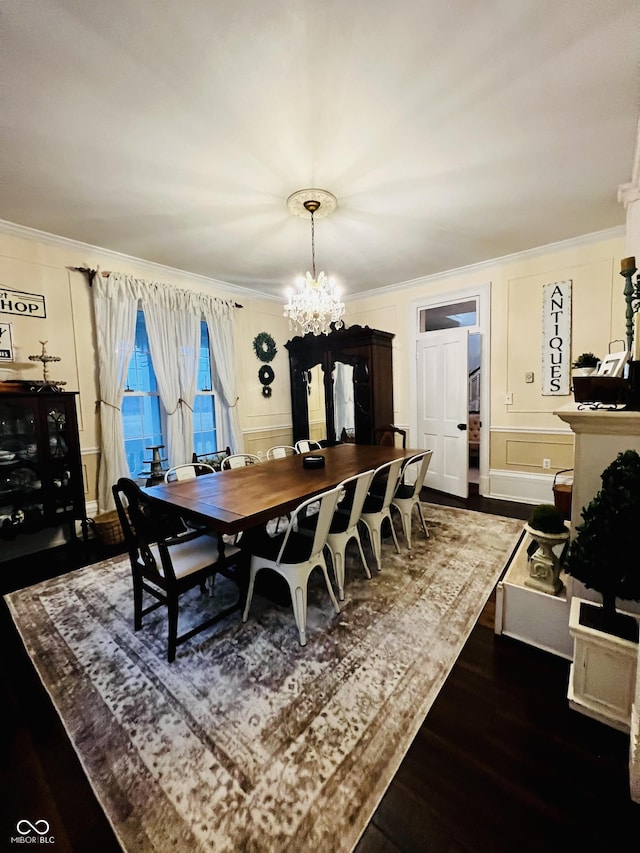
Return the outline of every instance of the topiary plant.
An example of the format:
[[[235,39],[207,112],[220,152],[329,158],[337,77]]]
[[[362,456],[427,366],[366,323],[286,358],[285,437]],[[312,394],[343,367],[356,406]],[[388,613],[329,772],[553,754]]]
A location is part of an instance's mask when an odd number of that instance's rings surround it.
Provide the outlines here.
[[[584,368],[597,367],[600,361],[600,359],[591,352],[587,352],[579,355],[572,363],[572,367],[576,369]]]
[[[529,527],[542,532],[551,534],[564,533],[567,529],[565,523],[564,516],[561,511],[551,504],[540,504],[534,508],[529,518],[528,523]]]
[[[576,529],[576,535],[571,543],[564,567],[565,571],[602,595],[602,617],[604,630],[614,633],[616,623],[620,621],[615,606],[616,598],[640,602],[640,561],[638,549],[638,527],[640,520],[640,454],[634,450],[628,450],[620,453],[601,475],[602,487],[581,513],[583,521]]]

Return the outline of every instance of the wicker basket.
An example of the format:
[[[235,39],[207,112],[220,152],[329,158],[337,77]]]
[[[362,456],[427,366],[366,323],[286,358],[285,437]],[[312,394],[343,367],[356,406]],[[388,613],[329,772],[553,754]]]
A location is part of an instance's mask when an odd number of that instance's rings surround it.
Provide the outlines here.
[[[124,542],[124,536],[117,511],[113,510],[95,516],[94,521],[95,529],[98,537],[103,545],[108,546],[120,544]]]

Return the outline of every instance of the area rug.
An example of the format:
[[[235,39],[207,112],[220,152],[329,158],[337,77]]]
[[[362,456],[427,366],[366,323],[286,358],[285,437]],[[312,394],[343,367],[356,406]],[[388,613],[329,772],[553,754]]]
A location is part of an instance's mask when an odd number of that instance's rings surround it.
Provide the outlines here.
[[[446,678],[516,544],[523,523],[511,519],[426,504],[430,539],[415,525],[412,551],[396,554],[391,544],[383,545],[382,572],[369,580],[351,554],[347,561],[345,600],[340,615],[333,612],[319,571],[309,590],[307,647],[300,647],[291,609],[255,595],[247,624],[236,613],[181,646],[173,665],[166,662],[166,624],[162,610],[146,617],[142,631],[134,632],[129,559],[112,559],[4,596],[29,654],[62,720],[89,779],[123,849],[132,853],[169,850],[262,853],[346,852],[355,847]],[[181,610],[181,628],[203,611],[232,602],[237,592],[232,583],[220,577],[212,598],[196,589]]]

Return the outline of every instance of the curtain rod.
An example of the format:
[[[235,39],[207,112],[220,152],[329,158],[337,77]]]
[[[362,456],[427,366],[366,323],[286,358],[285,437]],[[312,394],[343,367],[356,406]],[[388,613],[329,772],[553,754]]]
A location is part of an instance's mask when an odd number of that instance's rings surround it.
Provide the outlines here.
[[[79,267],[71,266],[66,268],[72,271],[80,272],[86,275],[88,279],[89,286],[92,287],[92,281],[93,277],[98,271],[98,270],[85,267]],[[112,271],[101,271],[100,273],[103,277],[107,277],[112,274]],[[243,306],[235,301],[234,306],[236,308],[243,308]]]

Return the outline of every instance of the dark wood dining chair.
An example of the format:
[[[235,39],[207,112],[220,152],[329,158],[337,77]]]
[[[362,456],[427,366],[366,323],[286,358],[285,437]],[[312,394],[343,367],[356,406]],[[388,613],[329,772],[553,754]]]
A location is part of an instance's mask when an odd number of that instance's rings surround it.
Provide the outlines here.
[[[395,446],[396,440],[396,436],[401,436],[402,448],[406,448],[406,442],[407,432],[404,430],[392,424],[388,424],[376,428],[374,431],[375,438],[378,445],[390,446]]]
[[[215,540],[198,530],[191,530],[183,525],[179,516],[165,509],[148,495],[131,479],[122,477],[112,489],[131,564],[134,600],[134,630],[140,630],[144,616],[163,606],[167,609],[168,631],[167,660],[173,663],[178,646],[239,608],[240,600],[182,633],[178,634],[179,604],[181,596],[189,590],[199,586],[202,593],[206,595],[206,585],[219,573],[237,580],[239,575],[238,562],[239,549],[233,546],[226,547],[224,557],[220,557]],[[151,604],[144,606],[145,593],[154,599]]]
[[[225,450],[199,454],[193,453],[191,463],[203,463],[211,465],[216,471],[220,471],[222,460],[231,455],[231,449],[227,446]]]

